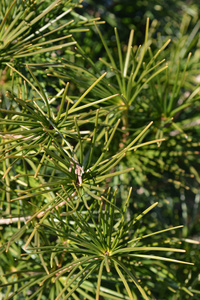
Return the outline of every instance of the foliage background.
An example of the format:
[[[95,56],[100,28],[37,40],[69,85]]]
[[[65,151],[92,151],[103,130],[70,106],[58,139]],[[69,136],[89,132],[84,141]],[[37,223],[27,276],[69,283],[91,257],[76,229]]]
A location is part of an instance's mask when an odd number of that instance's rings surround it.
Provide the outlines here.
[[[85,219],[79,219],[83,226],[82,239],[87,238],[87,222],[93,226],[97,223],[98,200],[103,190],[109,187],[118,191],[111,202],[123,211],[129,192],[129,186],[133,189],[127,210],[124,215],[127,222],[134,218],[148,207],[158,202],[157,206],[133,228],[138,236],[184,224],[183,228],[171,234],[165,233],[157,239],[148,240],[145,247],[169,244],[175,248],[179,244],[188,252],[173,254],[176,259],[195,263],[193,267],[187,265],[170,263],[168,270],[160,261],[154,265],[150,259],[143,263],[143,271],[137,267],[136,278],[144,278],[146,291],[150,292],[150,299],[162,299],[169,292],[169,299],[199,299],[199,233],[200,229],[199,152],[199,75],[200,59],[199,18],[200,4],[196,1],[127,1],[102,1],[100,5],[93,1],[83,1],[82,8],[77,1],[62,2],[47,13],[46,17],[38,20],[28,28],[17,45],[15,36],[12,43],[5,43],[5,27],[1,27],[1,92],[1,182],[1,232],[2,260],[1,273],[3,275],[1,297],[10,299],[12,293],[22,288],[24,299],[48,299],[49,295],[54,300],[63,289],[62,285],[66,278],[66,273],[56,287],[51,287],[50,280],[42,291],[31,285],[23,290],[23,283],[30,283],[28,276],[32,275],[34,281],[45,278],[45,266],[51,269],[50,262],[53,258],[48,253],[45,257],[29,255],[27,261],[23,261],[24,243],[29,244],[31,233],[34,239],[29,245],[40,251],[39,246],[62,245],[70,237],[70,231],[61,220],[61,215],[76,208],[68,205],[67,211],[61,209],[47,216],[39,230],[34,231],[39,221],[33,219],[32,225],[26,231],[23,222],[4,223],[11,218],[29,216],[38,213],[47,200],[51,201],[42,190],[47,182],[53,194],[59,194],[54,205],[58,205],[60,200],[71,195],[75,188],[72,182],[77,181],[75,166],[73,179],[67,170],[70,166],[69,156],[59,147],[48,147],[54,137],[64,147],[62,139],[68,137],[71,145],[76,149],[79,160],[88,153],[97,124],[96,101],[120,93],[129,101],[123,92],[116,75],[110,67],[114,63],[109,58],[109,52],[104,45],[104,40],[120,71],[119,54],[113,27],[116,25],[120,39],[120,46],[125,56],[129,48],[128,43],[130,30],[134,29],[134,38],[133,45],[144,45],[147,16],[150,20],[148,41],[151,51],[145,53],[142,63],[143,67],[138,71],[135,89],[141,86],[139,79],[154,54],[171,38],[171,42],[160,53],[158,63],[165,59],[161,68],[168,64],[168,69],[164,69],[139,91],[132,103],[121,110],[119,99],[112,98],[102,102],[98,118],[99,126],[96,135],[95,145],[89,166],[94,166],[108,138],[115,132],[108,153],[112,158],[130,144],[152,120],[152,125],[137,141],[138,145],[159,139],[166,139],[137,149],[137,151],[129,151],[123,159],[119,156],[118,164],[108,171],[116,175],[103,178],[101,166],[96,167],[96,173],[91,176],[104,183],[92,191],[96,196],[88,194],[88,184],[91,185],[91,177],[85,177],[86,202],[79,204],[75,197],[79,213],[86,214]],[[38,130],[35,136],[40,136],[46,127],[50,130],[52,125],[47,117],[48,109],[38,98],[38,116],[29,117],[35,106],[24,107],[22,102],[16,102],[15,97],[29,99],[38,97],[38,93],[34,91],[33,86],[38,89],[44,98],[52,99],[57,94],[50,107],[51,115],[58,116],[62,97],[58,95],[68,81],[68,102],[77,100],[106,70],[107,74],[100,82],[95,84],[89,94],[80,102],[82,106],[91,102],[91,106],[81,108],[78,115],[74,109],[65,121],[63,111],[67,109],[67,103],[63,102],[64,109],[60,115],[60,135],[47,134],[40,142],[44,148],[37,144],[35,149],[29,148],[32,141],[32,131],[26,136],[30,138],[26,144],[20,136],[11,144],[5,141],[5,134],[19,134],[21,128],[6,110],[24,113],[24,118],[15,117]],[[111,281],[107,286],[107,273],[102,275],[102,284],[114,294],[117,300],[127,294],[127,290],[118,285],[116,279],[117,273],[116,268]],[[71,297],[95,297],[95,286],[98,277],[96,273],[93,280],[88,280]],[[14,1],[16,5],[7,20],[7,26],[19,16],[19,12],[26,8],[32,12],[37,8],[33,2]],[[52,1],[42,1],[34,14],[39,15],[50,5]],[[12,1],[4,1],[1,10],[2,21]],[[48,24],[49,20],[57,20],[39,35],[39,39],[35,41],[38,30]],[[38,172],[42,189],[38,188],[38,182],[34,175],[39,164],[42,164]],[[35,34],[31,44],[22,45],[26,37]],[[81,256],[76,247],[70,250],[73,258]],[[101,35],[91,19],[99,17],[107,23],[96,20]],[[67,186],[67,191],[54,186],[55,182]],[[67,233],[58,241],[54,232]],[[62,252],[57,254],[57,260],[64,265]],[[19,190],[29,199],[29,203],[20,198]],[[20,154],[17,144],[21,142],[25,153]],[[102,299],[109,299],[111,295],[100,292]],[[72,214],[67,217],[69,224],[75,222]],[[87,216],[87,201],[93,216]],[[117,129],[113,129],[118,118],[122,118]],[[111,213],[113,206],[105,208],[105,214]],[[43,235],[44,227],[48,228],[46,241]],[[45,119],[40,114],[40,107],[45,111]],[[19,197],[18,201],[10,204],[9,200]],[[62,40],[52,41],[70,35],[74,36]],[[34,86],[24,82],[21,74]],[[56,227],[54,218],[60,221],[60,225]],[[77,223],[74,227],[77,232],[81,223]],[[45,166],[41,162],[44,156],[47,161]],[[22,280],[16,284],[10,285],[11,281]],[[85,138],[80,138],[77,127]],[[64,18],[55,19],[64,12]],[[114,87],[115,92],[108,87],[108,83]],[[120,220],[115,211],[115,221]],[[117,174],[123,170],[129,170],[129,172]],[[135,292],[135,300],[141,297]],[[37,127],[39,122],[43,122],[41,128]],[[74,41],[78,42],[79,47],[73,45]],[[69,8],[73,8],[72,12],[66,13]],[[23,21],[23,14],[17,19]],[[64,40],[66,47],[60,47]],[[15,300],[22,296],[15,294]],[[60,157],[60,167],[56,164]],[[21,182],[16,175],[21,174]],[[37,44],[47,42],[41,47]],[[104,216],[105,224],[109,221]],[[79,246],[86,242],[81,240]],[[80,151],[82,142],[84,149]],[[9,244],[10,250],[5,252]],[[113,293],[116,288],[118,295]],[[130,62],[128,73],[132,66]]]

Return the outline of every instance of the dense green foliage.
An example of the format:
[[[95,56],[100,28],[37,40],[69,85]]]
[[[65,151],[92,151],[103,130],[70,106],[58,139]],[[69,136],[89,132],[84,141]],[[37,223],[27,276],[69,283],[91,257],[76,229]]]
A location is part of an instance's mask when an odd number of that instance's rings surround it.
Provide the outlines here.
[[[200,37],[199,4],[194,1],[122,1],[103,1],[98,5],[92,1],[81,2],[73,0],[37,1],[3,0],[0,9],[0,222],[0,276],[0,299],[24,299],[61,300],[68,299],[119,299],[199,299],[200,293],[199,219],[200,213],[199,139],[200,83],[199,73],[200,65]]]

